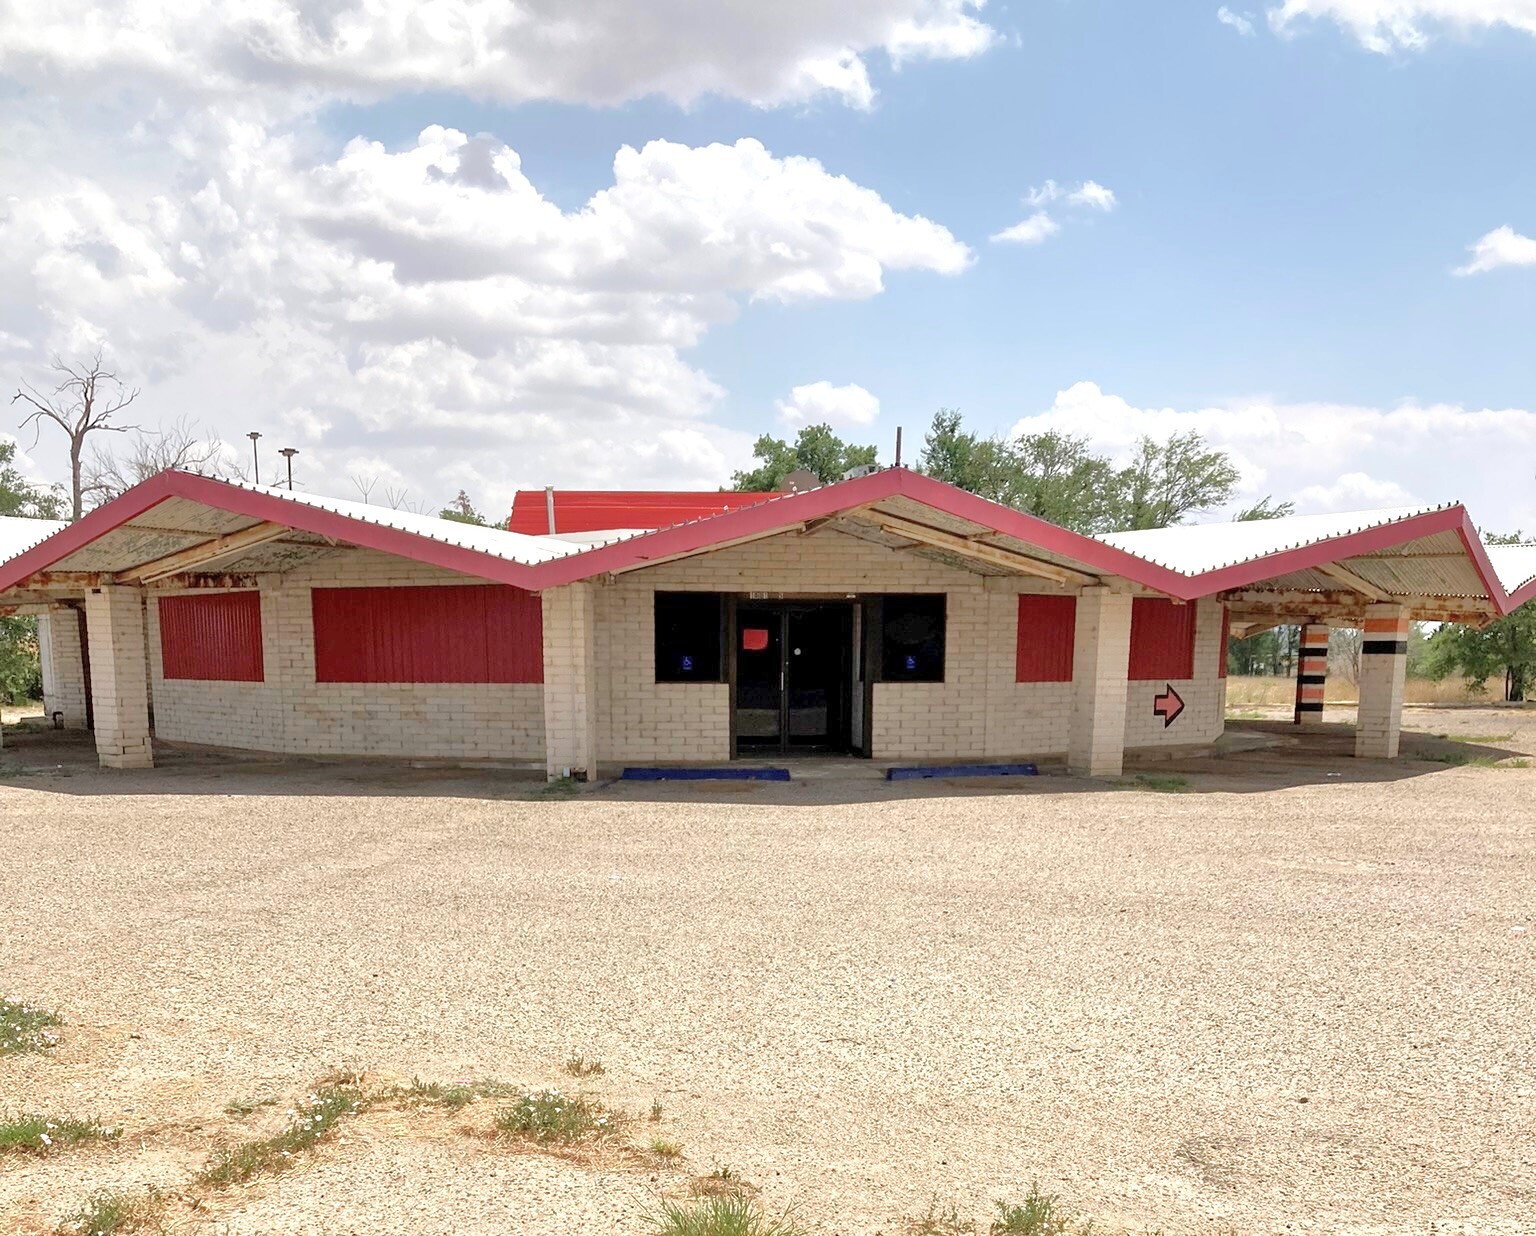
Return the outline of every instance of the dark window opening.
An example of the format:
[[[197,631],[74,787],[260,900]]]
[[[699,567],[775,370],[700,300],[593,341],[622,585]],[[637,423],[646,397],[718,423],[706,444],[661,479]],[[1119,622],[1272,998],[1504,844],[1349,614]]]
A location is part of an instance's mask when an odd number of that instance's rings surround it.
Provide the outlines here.
[[[655,597],[655,681],[660,682],[722,682],[724,631],[724,606],[721,594],[704,592],[656,592]]]
[[[928,595],[888,595],[880,598],[879,611],[881,679],[888,682],[942,682],[944,678],[946,616],[946,596],[942,594]]]

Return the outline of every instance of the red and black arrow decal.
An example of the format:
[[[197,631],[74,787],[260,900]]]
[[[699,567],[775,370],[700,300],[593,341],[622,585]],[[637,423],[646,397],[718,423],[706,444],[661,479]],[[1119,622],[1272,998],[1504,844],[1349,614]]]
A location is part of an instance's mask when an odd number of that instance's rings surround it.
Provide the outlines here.
[[[1154,714],[1163,718],[1165,729],[1173,723],[1181,714],[1185,706],[1181,696],[1177,693],[1169,682],[1166,686],[1165,693],[1157,695],[1154,699],[1153,710]]]

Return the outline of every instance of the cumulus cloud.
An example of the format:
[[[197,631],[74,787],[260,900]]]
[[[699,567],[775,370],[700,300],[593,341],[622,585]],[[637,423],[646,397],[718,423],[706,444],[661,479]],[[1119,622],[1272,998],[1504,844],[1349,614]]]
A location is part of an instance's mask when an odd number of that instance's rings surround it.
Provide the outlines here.
[[[1159,440],[1193,430],[1229,454],[1242,476],[1238,507],[1267,494],[1295,501],[1300,512],[1362,509],[1464,500],[1479,523],[1497,530],[1536,529],[1536,502],[1526,469],[1505,484],[1488,483],[1500,460],[1536,458],[1536,410],[1475,408],[1458,405],[1405,403],[1391,407],[1319,403],[1286,403],[1254,397],[1197,408],[1139,407],[1084,380],[1058,393],[1050,408],[1016,422],[1013,434],[1054,429],[1088,437],[1095,447],[1127,462],[1137,440],[1145,434]]]
[[[1038,244],[1060,231],[1060,225],[1046,211],[1037,211],[1020,222],[993,234],[990,238],[993,242],[1014,243],[1029,245]]]
[[[1423,48],[1430,40],[1432,31],[1441,28],[1464,31],[1501,25],[1530,34],[1536,33],[1536,6],[1529,0],[1289,0],[1268,10],[1269,23],[1278,33],[1289,33],[1300,21],[1312,19],[1332,20],[1355,36],[1365,48],[1380,53]]]
[[[158,415],[193,415],[233,440],[253,427],[302,450],[295,472],[303,485],[338,493],[358,470],[411,479],[418,495],[448,496],[470,476],[483,480],[482,502],[499,507],[520,483],[717,485],[749,454],[750,438],[708,420],[724,390],[684,354],[748,303],[870,298],[897,272],[958,273],[971,261],[970,251],[939,224],[894,210],[877,194],[806,159],[777,157],[754,140],[699,148],[659,141],[616,153],[611,183],[573,210],[554,205],[524,173],[517,152],[499,140],[434,126],[398,150],[358,139],[327,159],[306,136],[206,110],[147,131],[133,157],[113,162],[109,139],[78,134],[68,169],[47,157],[61,137],[42,124],[0,160],[0,177],[11,191],[0,205],[0,341],[40,363],[53,349],[70,354],[104,339]]]
[[[1219,22],[1236,30],[1241,35],[1247,38],[1255,34],[1254,22],[1247,16],[1236,12],[1224,5],[1217,9],[1216,17]]]
[[[1455,273],[1463,276],[1487,272],[1504,266],[1536,266],[1536,239],[1519,234],[1506,225],[1489,232],[1468,248],[1472,257],[1465,265],[1456,269]]]
[[[795,103],[828,93],[861,108],[873,99],[867,59],[877,53],[893,61],[970,58],[992,47],[998,36],[979,16],[985,0],[778,0],[768,7],[755,0],[716,0],[703,11],[690,0],[590,0],[578,6],[554,0],[263,0],[238,6],[211,0],[126,0],[109,6],[97,0],[0,0],[0,70],[33,84],[154,82],[158,88],[196,96],[240,96],[251,90],[308,102],[318,97],[367,101],[402,92],[451,90],[506,104],[538,100],[607,105],[653,95],[688,104],[706,95],[724,95],[764,105]]]
[[[1049,178],[1043,185],[1031,188],[1024,198],[1025,205],[1034,209],[1023,221],[990,235],[993,242],[1033,245],[1041,243],[1061,230],[1061,223],[1045,207],[1059,201],[1069,208],[1095,210],[1107,213],[1115,208],[1117,200],[1113,191],[1092,180],[1085,181],[1075,187],[1064,186]]]
[[[837,386],[825,380],[793,387],[788,398],[776,402],[782,420],[793,426],[824,423],[837,427],[850,426],[862,427],[872,424],[879,414],[879,399],[857,383]]]

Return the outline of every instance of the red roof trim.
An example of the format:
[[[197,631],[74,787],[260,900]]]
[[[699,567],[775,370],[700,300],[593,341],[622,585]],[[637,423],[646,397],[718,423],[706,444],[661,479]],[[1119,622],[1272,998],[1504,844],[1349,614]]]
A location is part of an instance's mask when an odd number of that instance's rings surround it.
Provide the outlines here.
[[[1098,541],[905,469],[895,468],[808,491],[776,496],[739,508],[537,564],[525,564],[275,495],[184,472],[161,472],[0,566],[0,590],[10,589],[169,498],[180,497],[256,520],[265,520],[483,579],[535,591],[709,549],[900,495],[1084,565],[1096,573],[1121,577],[1176,598],[1194,600],[1273,576],[1384,548],[1439,531],[1457,530],[1494,607],[1504,614],[1536,596],[1536,580],[1507,595],[1499,583],[1465,508],[1459,505],[1309,544],[1190,577]]]
[[[620,529],[655,529],[719,514],[774,498],[777,492],[715,491],[608,491],[554,490],[555,533],[579,533]],[[543,490],[519,490],[514,496],[508,529],[526,535],[550,535],[548,505],[551,494]]]

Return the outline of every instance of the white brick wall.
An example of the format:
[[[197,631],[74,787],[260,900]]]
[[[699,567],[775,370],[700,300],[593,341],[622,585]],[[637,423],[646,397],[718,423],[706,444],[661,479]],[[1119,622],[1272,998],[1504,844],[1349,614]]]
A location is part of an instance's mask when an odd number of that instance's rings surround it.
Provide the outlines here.
[[[153,765],[149,725],[144,596],[138,588],[106,586],[89,590],[85,596],[88,648],[91,665],[92,705],[95,743],[101,763],[106,767],[139,768]]]
[[[176,590],[152,594],[150,645],[156,706],[156,734],[164,739],[277,752],[500,760],[541,764],[544,758],[543,690],[539,684],[336,684],[315,682],[311,587],[469,585],[484,582],[379,553],[355,551],[345,558],[324,560],[283,575],[260,579],[265,683],[165,680],[161,661],[157,599]]]
[[[39,646],[43,673],[45,710],[50,726],[55,712],[62,712],[62,725],[68,729],[86,729],[84,671],[79,632],[79,614],[74,608],[56,607],[38,618]]]

